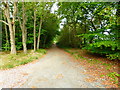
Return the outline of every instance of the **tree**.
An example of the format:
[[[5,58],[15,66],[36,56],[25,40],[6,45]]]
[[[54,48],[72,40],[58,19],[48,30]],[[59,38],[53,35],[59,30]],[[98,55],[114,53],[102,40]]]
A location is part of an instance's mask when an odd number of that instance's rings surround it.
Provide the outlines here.
[[[37,43],[37,49],[39,49],[40,45],[40,41],[41,29],[43,21],[47,16],[50,11],[51,7],[52,7],[53,3],[44,2],[39,4],[41,5],[38,7],[38,11],[42,13],[38,14],[40,15],[40,20],[39,29]]]
[[[36,51],[36,9],[34,9],[34,51]]]
[[[12,3],[14,4],[13,13],[12,12],[12,11],[10,11],[10,2],[4,2],[2,3],[4,7],[3,9],[4,13],[4,14],[7,19],[7,22],[2,20],[0,20],[2,22],[9,26],[10,36],[11,50],[11,54],[16,54],[16,50],[15,41],[15,18],[16,20],[15,16],[16,18],[17,8],[17,2]],[[10,12],[11,12],[12,16],[11,18],[10,16]],[[11,19],[12,18],[12,21]]]
[[[91,52],[100,54],[105,55],[110,58],[113,59],[117,59],[119,56],[120,49],[119,48],[119,41],[118,37],[119,30],[118,32],[119,22],[119,13],[119,3],[115,2],[108,2],[110,3],[102,2],[75,2],[73,3],[69,2],[61,2],[60,4],[59,2],[59,7],[58,14],[62,19],[66,19],[65,24],[64,22],[64,27],[61,32],[61,36],[59,42],[60,45],[65,45],[65,42],[67,46],[77,47],[77,44],[80,44],[79,47],[85,49],[89,50]],[[72,37],[68,42],[68,38],[67,40],[65,39],[69,37],[67,36]],[[71,26],[70,34],[69,35],[68,31]],[[71,45],[70,46],[69,41],[71,41]],[[78,35],[79,39],[76,38]],[[116,9],[118,11],[115,13]],[[78,43],[79,42],[81,43]]]
[[[27,19],[26,14],[25,2],[22,2],[22,20],[21,22],[21,17],[18,17],[19,23],[20,23],[20,27],[22,31],[22,40],[23,46],[23,50],[26,55],[27,51],[27,47],[26,43],[27,39],[27,35],[26,22]]]

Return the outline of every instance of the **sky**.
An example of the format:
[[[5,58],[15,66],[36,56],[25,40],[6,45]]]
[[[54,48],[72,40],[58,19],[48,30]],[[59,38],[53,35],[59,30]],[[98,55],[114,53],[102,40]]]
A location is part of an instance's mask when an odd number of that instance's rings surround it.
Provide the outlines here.
[[[57,3],[59,2],[55,2],[52,7],[51,9],[51,13],[54,13],[57,9],[58,11]]]

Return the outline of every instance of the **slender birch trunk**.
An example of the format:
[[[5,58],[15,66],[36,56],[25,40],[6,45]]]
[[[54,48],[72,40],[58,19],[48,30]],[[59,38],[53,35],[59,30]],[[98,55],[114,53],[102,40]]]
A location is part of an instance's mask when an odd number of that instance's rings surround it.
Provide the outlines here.
[[[27,39],[27,30],[25,24],[26,24],[26,20],[25,11],[25,6],[23,1],[22,3],[22,22],[21,20],[18,16],[18,18],[21,30],[22,30],[22,41],[23,47],[23,51],[26,55],[27,51],[27,47],[26,43]]]
[[[38,35],[37,45],[37,49],[39,49],[40,41],[41,28],[42,24],[42,17],[40,20],[39,32]]]
[[[34,51],[36,51],[36,11],[34,11]]]
[[[16,50],[15,41],[15,16],[17,12],[16,11],[17,2],[14,2],[14,6],[13,15],[14,13],[13,18],[11,22],[10,15],[9,5],[7,1],[5,4],[4,2],[5,8],[4,13],[7,19],[7,23],[8,21],[7,25],[9,26],[10,36],[11,50],[11,54],[16,54]]]
[[[20,19],[19,20],[22,32],[22,39],[23,47],[23,51],[26,55],[27,51],[27,47],[26,43],[27,39],[27,30],[25,24],[26,24],[26,20],[25,11],[25,6],[23,1],[22,4],[22,12],[23,10],[22,15],[22,23]]]

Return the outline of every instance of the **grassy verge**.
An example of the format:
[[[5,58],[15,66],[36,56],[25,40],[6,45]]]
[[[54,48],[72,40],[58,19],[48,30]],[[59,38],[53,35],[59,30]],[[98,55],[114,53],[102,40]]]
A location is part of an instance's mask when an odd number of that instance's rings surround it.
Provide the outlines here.
[[[28,50],[28,52],[29,53],[25,54],[21,51],[20,52],[19,50],[17,55],[13,55],[9,54],[6,52],[2,52],[0,55],[0,69],[7,69],[12,68],[17,66],[26,64],[33,61],[38,59],[46,53],[46,50],[44,49],[40,49],[35,52],[32,50]]]
[[[86,68],[88,72],[86,72],[86,74],[90,74],[99,77],[96,79],[100,79],[104,80],[103,84],[107,86],[106,87],[110,88],[112,87],[116,88],[120,87],[119,85],[120,81],[119,80],[120,76],[119,69],[119,64],[120,66],[119,62],[115,61],[108,60],[107,58],[88,53],[87,51],[79,49],[64,49],[65,51],[69,53],[76,58],[77,61],[81,63],[80,64]]]

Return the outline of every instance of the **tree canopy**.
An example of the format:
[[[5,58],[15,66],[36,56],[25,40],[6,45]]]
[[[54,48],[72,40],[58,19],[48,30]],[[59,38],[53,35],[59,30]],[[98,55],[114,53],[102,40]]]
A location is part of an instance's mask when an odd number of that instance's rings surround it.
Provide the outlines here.
[[[120,9],[119,2],[61,2],[57,5],[59,5],[58,15],[60,15],[61,19],[66,19],[65,22],[64,26],[61,32],[61,36],[59,40],[58,45],[62,47],[74,47],[86,49],[94,53],[98,53],[100,54],[107,55],[109,58],[114,59],[119,58],[120,60],[120,41],[119,36],[120,38],[119,32],[120,34],[119,25],[120,27],[119,20],[118,22],[119,17],[118,13],[120,13],[119,10]]]
[[[26,52],[27,54],[27,49],[32,49],[34,48],[35,50],[41,48],[39,47],[46,48],[47,48],[51,46],[54,38],[55,37],[57,32],[58,32],[59,26],[59,20],[56,14],[51,13],[51,8],[53,5],[53,3],[51,2],[15,2],[9,1],[11,2],[4,2],[2,3],[3,7],[1,7],[3,11],[2,16],[2,20],[0,20],[6,24],[2,24],[2,50],[10,50],[11,47],[11,54],[16,54],[16,50],[20,50],[23,49],[25,54]],[[13,47],[14,49],[14,50],[12,49]],[[14,21],[14,26],[13,24]],[[6,6],[7,4],[7,8]],[[13,26],[15,27],[12,27]]]

